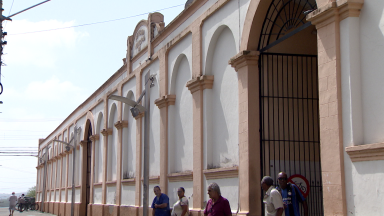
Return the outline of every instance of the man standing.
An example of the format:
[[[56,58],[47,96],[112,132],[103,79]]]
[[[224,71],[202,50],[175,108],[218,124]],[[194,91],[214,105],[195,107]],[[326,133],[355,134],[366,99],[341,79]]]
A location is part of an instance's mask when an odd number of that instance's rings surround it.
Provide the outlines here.
[[[161,193],[161,190],[159,186],[155,186],[154,188],[154,192],[156,196],[153,201],[151,208],[153,208],[152,215],[155,216],[169,216],[170,213],[169,200],[168,196],[165,194]]]
[[[281,188],[277,188],[281,194],[283,199],[285,212],[285,216],[300,216],[299,206],[299,202],[302,203],[304,211],[304,216],[308,216],[308,208],[307,203],[305,199],[299,189],[295,184],[288,183],[287,180],[287,174],[284,172],[280,172],[278,175],[278,180],[280,187]]]
[[[16,197],[15,192],[12,192],[12,194],[9,199],[9,206],[10,216],[14,216],[13,215],[17,201],[17,195]]]
[[[261,186],[265,193],[263,200],[263,202],[265,205],[265,216],[284,216],[284,207],[282,198],[279,192],[273,186],[273,179],[269,176],[264,176],[261,182]]]
[[[222,197],[221,194],[220,188],[217,183],[211,183],[208,187],[207,191],[210,198],[210,199],[207,203],[204,213],[205,216],[228,216],[232,215],[232,214],[229,202],[226,198]]]

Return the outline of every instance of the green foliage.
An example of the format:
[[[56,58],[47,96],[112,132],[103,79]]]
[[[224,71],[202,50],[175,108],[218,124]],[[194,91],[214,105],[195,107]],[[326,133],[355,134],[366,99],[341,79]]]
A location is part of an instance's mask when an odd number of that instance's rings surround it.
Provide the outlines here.
[[[34,187],[29,188],[27,193],[26,196],[29,197],[35,197],[36,195],[36,186],[32,186]]]

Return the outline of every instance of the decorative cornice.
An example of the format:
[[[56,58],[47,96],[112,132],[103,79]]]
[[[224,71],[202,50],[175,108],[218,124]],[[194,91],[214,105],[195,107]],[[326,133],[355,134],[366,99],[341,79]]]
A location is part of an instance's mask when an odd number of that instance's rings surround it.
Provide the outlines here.
[[[82,146],[87,144],[88,142],[85,140],[81,140],[79,144]]]
[[[128,127],[128,121],[124,120],[125,121],[117,121],[114,125],[118,130],[124,128],[124,127]]]
[[[193,179],[193,173],[192,171],[188,171],[186,172],[176,173],[172,173],[168,175],[168,178],[169,182],[173,182],[188,181],[192,181]]]
[[[90,140],[93,142],[96,142],[94,141],[99,140],[100,137],[99,134],[95,134],[95,135],[90,136]]]
[[[93,186],[102,186],[103,183],[101,182],[96,182],[98,183],[93,183]]]
[[[186,87],[193,93],[200,90],[208,89],[212,89],[214,80],[214,76],[210,76],[202,75],[187,82]]]
[[[346,152],[350,157],[353,163],[354,162],[365,161],[384,160],[384,143],[377,143],[373,144],[367,144],[355,146],[347,147],[345,148]]]
[[[260,53],[257,51],[252,51],[244,50],[237,54],[228,61],[229,64],[237,71],[241,68],[248,65],[258,65],[258,61]]]
[[[337,0],[339,1],[330,2],[322,7],[319,8],[310,13],[307,17],[307,21],[310,21],[314,26],[315,24],[317,29],[325,26],[335,21],[336,17],[339,16],[340,21],[346,18],[351,17],[359,17],[361,9],[364,3],[364,0]]]
[[[213,169],[203,170],[204,175],[205,175],[207,180],[215,179],[232,178],[238,177],[238,168],[237,166],[235,167],[225,168],[221,168]]]
[[[121,180],[121,183],[125,185],[129,185],[130,186],[135,185],[136,179],[137,178],[132,178],[128,179],[125,179]]]
[[[117,184],[117,181],[113,180],[115,181],[107,181],[106,184],[107,185]]]
[[[112,131],[114,131],[110,128],[106,129],[103,129],[100,133],[104,136],[112,135]]]
[[[155,102],[154,102],[158,107],[160,109],[167,106],[172,105],[176,104],[175,103],[176,97],[176,95],[166,95],[164,96],[163,96],[155,100]]]
[[[160,180],[160,176],[151,176],[153,177],[149,177],[149,184],[159,184]],[[141,181],[143,182],[144,180],[142,177]]]

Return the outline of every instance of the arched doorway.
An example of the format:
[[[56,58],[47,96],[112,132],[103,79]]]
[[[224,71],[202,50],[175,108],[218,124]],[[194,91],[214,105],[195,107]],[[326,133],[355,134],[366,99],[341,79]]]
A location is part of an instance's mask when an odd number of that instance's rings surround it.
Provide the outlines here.
[[[259,94],[260,114],[260,154],[262,176],[269,175],[274,179],[277,187],[277,174],[282,171],[286,172],[291,182],[295,182],[306,197],[309,211],[309,215],[323,215],[323,204],[320,154],[319,109],[317,61],[317,37],[315,28],[310,22],[306,22],[306,14],[316,9],[316,0],[272,0],[265,15],[259,38],[258,49],[260,53],[259,60],[259,82],[260,90]],[[303,215],[303,208],[300,213]]]
[[[82,192],[83,196],[81,196],[81,208],[79,213],[82,215],[88,215],[88,206],[91,202],[90,192],[91,190],[91,177],[92,169],[91,171],[92,157],[92,143],[91,136],[93,135],[92,130],[92,125],[90,121],[88,120],[86,124],[84,135],[84,141],[82,141],[83,145],[82,157],[83,157],[82,171],[83,175],[82,180]]]

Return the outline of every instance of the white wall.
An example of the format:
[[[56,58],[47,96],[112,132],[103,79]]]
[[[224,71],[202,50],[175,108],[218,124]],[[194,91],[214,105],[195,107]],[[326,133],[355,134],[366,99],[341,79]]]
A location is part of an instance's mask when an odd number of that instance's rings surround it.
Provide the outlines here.
[[[384,87],[382,84],[384,63],[382,56],[384,56],[384,2],[380,0],[374,0],[370,1],[365,1],[359,18],[350,17],[340,22],[342,87],[343,131],[343,141],[344,147],[384,142],[384,114],[382,111],[384,108],[384,101],[381,97]],[[384,206],[376,203],[384,203],[384,191],[380,179],[384,178],[384,160],[357,162],[352,162],[349,156],[344,151],[345,183],[348,215],[384,215]]]
[[[239,122],[238,115],[238,81],[237,74],[233,68],[228,63],[229,59],[236,54],[235,44],[233,35],[228,27],[220,26],[213,36],[208,50],[207,61],[212,64],[207,64],[206,75],[214,75],[214,79],[213,88],[204,90],[204,144],[205,168],[231,167],[238,164],[238,128]]]
[[[107,186],[106,193],[106,204],[115,204],[116,202],[116,186],[114,185],[109,185],[111,186]]]
[[[94,196],[93,200],[95,204],[101,204],[102,202],[102,187],[100,184],[99,186],[95,186],[94,189]]]
[[[122,185],[121,198],[121,203],[122,205],[131,206],[135,206],[135,186]]]
[[[193,106],[192,95],[186,86],[186,83],[192,78],[191,67],[189,62],[184,54],[181,54],[175,64],[172,76],[171,89],[170,93],[176,95],[175,106],[169,106],[168,113],[169,121],[168,136],[169,166],[169,171],[172,173],[176,172],[189,171],[193,171],[193,157],[190,156],[193,151]]]
[[[117,121],[118,117],[117,108],[115,103],[114,102],[111,106],[109,119],[107,120],[109,121],[108,128],[113,130],[112,131],[112,135],[108,135],[108,152],[107,150],[108,157],[107,162],[108,160],[107,169],[107,181],[109,181],[116,180],[117,158],[117,147],[118,133],[117,129],[114,125]]]

